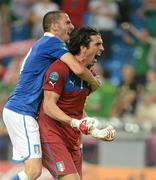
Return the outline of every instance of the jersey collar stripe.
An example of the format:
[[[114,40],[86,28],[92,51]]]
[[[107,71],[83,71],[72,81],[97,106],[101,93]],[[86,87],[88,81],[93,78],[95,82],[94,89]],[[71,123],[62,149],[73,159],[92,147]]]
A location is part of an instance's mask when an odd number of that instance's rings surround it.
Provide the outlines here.
[[[49,32],[45,32],[44,35],[45,36],[54,37],[54,34],[53,34]]]

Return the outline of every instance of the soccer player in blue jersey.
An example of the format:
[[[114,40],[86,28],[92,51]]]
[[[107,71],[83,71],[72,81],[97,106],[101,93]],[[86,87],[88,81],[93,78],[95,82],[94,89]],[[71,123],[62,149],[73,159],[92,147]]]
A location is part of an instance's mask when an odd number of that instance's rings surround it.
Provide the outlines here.
[[[90,86],[87,82],[83,81],[72,72],[65,63],[60,60],[56,60],[53,64],[51,64],[46,73],[43,87],[44,89],[44,97],[40,109],[38,122],[39,126],[43,151],[43,164],[50,172],[56,179],[65,180],[82,180],[82,155],[80,149],[80,145],[81,141],[80,138],[81,133],[90,134],[94,137],[99,138],[103,137],[106,140],[110,141],[114,139],[114,129],[110,128],[99,130],[95,129],[93,121],[95,119],[87,117],[82,119],[85,100],[91,91]],[[94,29],[87,27],[83,28],[79,28],[77,32],[72,35],[69,43],[69,47],[71,51],[79,62],[86,67],[90,67],[94,64],[96,56],[101,54],[103,50],[101,35]],[[104,132],[107,135],[103,136]]]
[[[41,164],[42,153],[40,141],[39,128],[37,123],[36,118],[38,114],[38,110],[42,96],[42,86],[44,78],[44,75],[51,63],[52,63],[58,58],[62,61],[77,75],[91,84],[92,90],[95,90],[99,85],[98,81],[92,76],[90,72],[79,63],[75,59],[73,55],[69,51],[65,44],[69,39],[69,34],[74,28],[71,22],[69,16],[65,12],[59,11],[52,11],[54,12],[49,12],[44,16],[43,21],[44,36],[39,39],[32,47],[26,56],[23,62],[20,73],[19,81],[14,91],[6,103],[4,107],[3,114],[3,119],[7,128],[13,147],[13,160],[24,162],[24,170],[20,172],[14,177],[12,178],[13,180],[20,179],[29,179],[33,180],[40,176],[42,169],[42,162]]]

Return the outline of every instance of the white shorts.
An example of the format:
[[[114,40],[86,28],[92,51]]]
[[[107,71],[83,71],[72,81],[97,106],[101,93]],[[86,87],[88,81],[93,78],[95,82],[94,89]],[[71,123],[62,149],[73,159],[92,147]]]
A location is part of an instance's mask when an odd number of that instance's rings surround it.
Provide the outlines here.
[[[26,116],[15,112],[8,109],[4,108],[3,113],[3,120],[7,128],[13,147],[13,160],[18,161],[25,161],[26,159],[35,158],[41,158],[42,156],[41,145],[40,141],[39,128],[37,121],[32,117],[30,116]]]

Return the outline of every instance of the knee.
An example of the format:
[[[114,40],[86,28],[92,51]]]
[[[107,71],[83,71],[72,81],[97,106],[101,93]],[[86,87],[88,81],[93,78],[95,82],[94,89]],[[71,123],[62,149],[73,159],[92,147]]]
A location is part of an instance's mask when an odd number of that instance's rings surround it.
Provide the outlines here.
[[[42,164],[40,163],[32,163],[34,164],[29,164],[29,166],[25,166],[25,171],[28,176],[31,180],[35,180],[36,179],[41,175],[42,171]]]
[[[38,168],[34,167],[36,168],[33,167],[32,169],[28,169],[26,173],[27,173],[31,180],[35,180],[36,179],[40,176],[42,172],[42,168]]]
[[[35,168],[34,169],[32,173],[33,177],[33,179],[34,179],[38,178],[41,174],[42,172],[42,168],[37,168],[39,169]]]

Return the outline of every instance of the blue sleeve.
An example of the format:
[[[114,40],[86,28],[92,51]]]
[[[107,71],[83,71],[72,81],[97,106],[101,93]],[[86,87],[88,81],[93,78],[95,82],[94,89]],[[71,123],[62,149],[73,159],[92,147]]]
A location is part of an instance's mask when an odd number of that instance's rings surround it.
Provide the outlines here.
[[[61,40],[59,38],[55,37],[52,38],[51,37],[48,43],[48,49],[49,53],[51,56],[52,57],[55,59],[60,59],[61,56],[68,52],[69,52],[69,51],[66,44]]]

